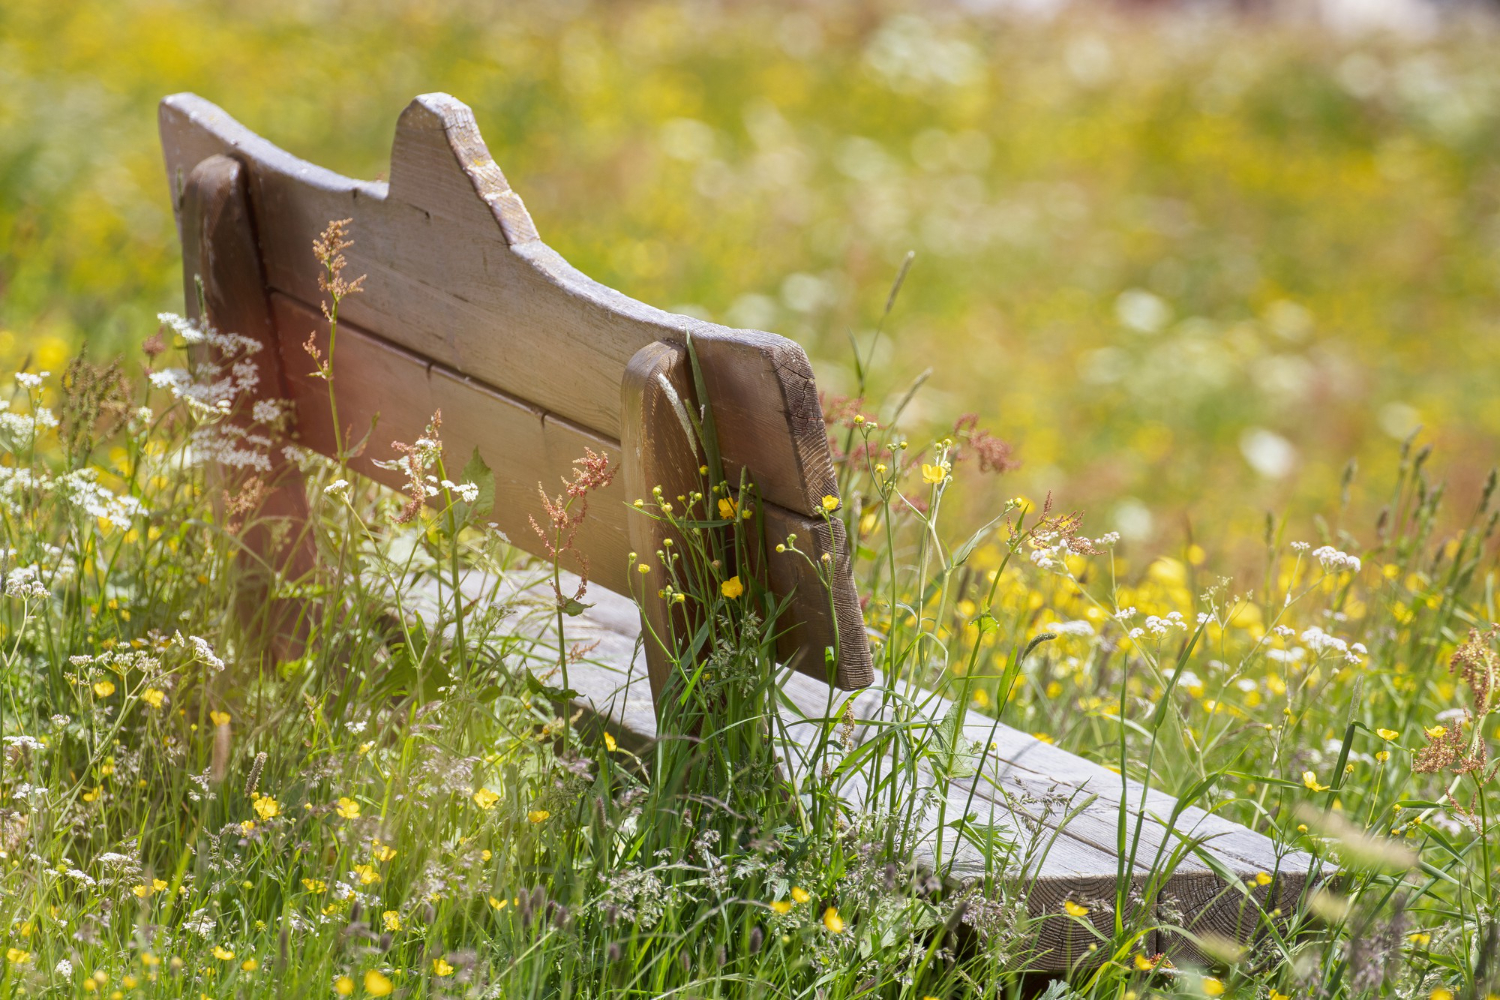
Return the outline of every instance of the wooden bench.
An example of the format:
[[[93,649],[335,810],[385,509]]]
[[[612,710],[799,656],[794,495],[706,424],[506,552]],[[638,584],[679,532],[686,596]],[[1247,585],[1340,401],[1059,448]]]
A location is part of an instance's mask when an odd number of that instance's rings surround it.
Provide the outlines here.
[[[669,499],[699,487],[700,455],[675,407],[697,404],[685,343],[692,337],[729,482],[745,475],[757,487],[766,539],[795,535],[830,572],[827,585],[808,559],[769,559],[760,569],[770,590],[788,601],[780,646],[784,757],[794,782],[811,776],[800,738],[842,714],[830,687],[852,691],[857,743],[881,724],[896,694],[936,721],[949,704],[928,691],[890,689],[874,671],[842,522],[826,514],[839,495],[811,367],[802,348],[780,336],[723,327],[651,308],[588,279],[546,246],[481,139],[471,110],[446,94],[420,96],[400,115],[387,183],[354,181],[290,156],[197,96],[183,94],[161,102],[160,130],[182,242],[189,312],[201,302],[214,326],[261,341],[261,394],[294,400],[299,443],[331,457],[339,448],[325,383],[311,376],[302,341],[314,329],[326,352],[327,327],[309,248],[330,220],[351,219],[350,272],[370,276],[362,293],[343,301],[333,365],[340,427],[355,436],[379,415],[378,441],[414,440],[439,408],[447,450],[465,456],[476,447],[496,476],[495,523],[516,546],[538,550],[526,516],[538,513],[537,483],[555,483],[587,449],[610,457],[625,473],[594,500],[577,542],[590,567],[592,609],[570,622],[579,639],[599,643],[570,679],[579,701],[625,739],[647,742],[657,734],[656,698],[667,684],[665,653],[648,637],[664,633],[670,609],[633,579],[631,553],[655,553],[671,535],[660,522],[627,510],[659,484]],[[987,748],[978,774],[948,781],[927,774],[945,821],[929,811],[908,832],[908,849],[919,864],[941,856],[957,879],[1000,876],[1021,881],[1038,924],[1025,963],[1043,970],[1105,958],[1088,952],[1096,937],[1063,907],[1077,902],[1107,939],[1118,893],[1166,924],[1242,940],[1258,932],[1271,909],[1289,912],[1317,875],[1312,858],[1041,742],[971,710],[962,734]],[[515,622],[518,631],[540,637],[555,610],[552,594],[505,581],[507,598],[536,612]],[[267,500],[270,514],[305,518],[305,496],[291,469],[279,469],[289,484]],[[373,462],[390,455],[374,445],[348,459],[351,468],[398,489],[403,477]],[[1195,956],[1191,940],[1152,929],[1137,950]],[[997,835],[1025,846],[1017,871],[995,872],[991,845]],[[850,778],[839,791],[856,808],[869,793]],[[470,577],[463,584],[478,595],[494,582]]]

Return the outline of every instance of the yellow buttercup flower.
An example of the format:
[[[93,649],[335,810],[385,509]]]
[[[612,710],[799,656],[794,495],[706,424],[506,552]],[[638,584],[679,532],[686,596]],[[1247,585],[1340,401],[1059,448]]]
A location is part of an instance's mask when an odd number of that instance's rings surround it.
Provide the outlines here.
[[[822,497],[821,504],[824,511],[829,512],[833,512],[838,508],[840,501],[835,495],[826,495]]]
[[[13,964],[24,964],[30,960],[31,956],[29,952],[15,947],[12,947],[7,950],[6,955],[7,961]]]
[[[1430,1000],[1454,1000],[1454,994],[1448,989],[1442,986],[1438,986],[1433,989],[1430,994]]]
[[[316,894],[320,894],[326,891],[327,885],[323,880],[316,879],[308,877],[302,879],[302,884],[310,891]]]
[[[401,928],[401,924],[398,912],[393,910],[386,910],[382,915],[382,919],[383,925],[388,932],[398,932]]]
[[[280,804],[275,798],[268,796],[259,796],[254,800],[253,808],[262,821],[270,820],[280,814]]]
[[[1288,994],[1284,994],[1277,991],[1273,988],[1269,992],[1268,996],[1269,1000],[1291,1000],[1291,996]]]
[[[393,984],[391,980],[379,971],[373,969],[366,972],[364,978],[364,988],[371,996],[382,997],[389,995],[393,989]]]
[[[254,972],[258,967],[258,961],[252,957],[244,960],[241,964],[241,970],[248,972]]]
[[[380,840],[375,840],[372,845],[372,856],[376,861],[384,863],[390,861],[396,857],[398,852],[396,849],[384,844]]]
[[[218,959],[224,961],[230,961],[235,957],[233,950],[217,944],[213,949],[213,955]]]
[[[498,794],[486,788],[480,788],[473,793],[473,801],[483,810],[492,810],[501,798]]]
[[[613,752],[619,748],[617,742],[613,735],[606,731],[603,735],[603,741],[608,752]]]
[[[101,698],[105,698],[111,696],[116,690],[115,685],[110,680],[102,680],[93,684],[93,689],[96,695]]]
[[[744,593],[744,586],[737,574],[722,582],[721,587],[721,594],[728,599],[736,599]]]
[[[1088,908],[1068,899],[1064,905],[1064,909],[1067,914],[1076,918],[1081,918],[1087,916],[1089,912]]]
[[[806,903],[811,899],[811,895],[805,890],[798,886],[794,886],[791,890],[791,897],[797,903]]]
[[[147,688],[142,694],[142,699],[146,704],[155,709],[159,709],[162,705],[165,698],[165,692],[159,689],[153,688]]]
[[[718,510],[721,518],[730,519],[734,517],[737,511],[737,502],[732,498],[720,498],[717,503]]]
[[[433,970],[436,976],[441,977],[446,977],[452,975],[454,971],[454,967],[443,958],[437,958],[433,960]]]
[[[338,816],[344,819],[352,819],[360,817],[361,806],[357,801],[347,797],[340,797],[337,802],[336,807],[336,812]]]
[[[1141,953],[1138,953],[1134,956],[1133,963],[1136,969],[1140,971],[1151,971],[1155,969],[1157,964],[1154,960]]]
[[[231,716],[229,712],[217,711],[210,711],[210,719],[215,726],[221,726],[228,725],[231,720]]]
[[[845,929],[845,922],[840,916],[836,908],[830,906],[825,911],[823,918],[823,925],[831,932],[837,934],[843,933]]]
[[[353,870],[360,880],[361,884],[368,885],[382,881],[382,876],[376,871],[372,865],[366,864],[355,865]]]
[[[785,915],[790,912],[792,905],[791,901],[783,900],[776,900],[769,903],[770,908],[777,913],[781,915]]]
[[[947,479],[948,471],[943,465],[933,465],[924,463],[922,466],[922,475],[924,483],[932,485],[938,485],[943,483]]]
[[[1305,787],[1312,791],[1317,792],[1327,791],[1331,786],[1318,783],[1316,773],[1312,771],[1305,771],[1302,776],[1302,780]]]
[[[1221,980],[1211,977],[1205,977],[1202,981],[1203,992],[1210,997],[1218,997],[1223,995],[1226,991],[1226,986]]]
[[[1398,731],[1384,728],[1380,728],[1376,730],[1376,734],[1384,740],[1389,741],[1393,741],[1399,738],[1400,734]]]
[[[335,991],[338,995],[347,997],[353,993],[355,986],[353,980],[347,976],[341,976],[336,979],[334,986]]]
[[[1268,872],[1261,872],[1256,875],[1254,880],[1257,885],[1262,886],[1268,885],[1273,881],[1273,877]]]
[[[1444,737],[1447,733],[1447,727],[1440,725],[1430,727],[1424,727],[1424,732],[1429,739],[1435,740]]]
[[[550,811],[543,809],[536,809],[528,812],[527,817],[529,822],[535,824],[539,824],[547,820],[550,816]]]

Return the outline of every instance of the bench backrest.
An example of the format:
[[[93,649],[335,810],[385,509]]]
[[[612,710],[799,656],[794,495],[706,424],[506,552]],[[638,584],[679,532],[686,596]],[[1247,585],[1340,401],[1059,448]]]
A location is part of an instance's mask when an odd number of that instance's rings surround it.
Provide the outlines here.
[[[161,102],[160,131],[181,235],[190,311],[201,279],[210,320],[220,328],[264,340],[263,392],[295,401],[300,444],[331,455],[335,439],[325,383],[313,377],[302,344],[312,330],[327,348],[313,241],[331,220],[350,219],[349,275],[368,274],[362,293],[343,300],[334,365],[339,424],[358,440],[378,413],[378,429],[351,468],[399,489],[402,478],[371,461],[391,458],[390,440],[415,441],[434,411],[442,409],[444,444],[459,466],[475,446],[496,475],[496,499],[491,518],[515,545],[536,550],[527,515],[542,516],[537,484],[553,490],[587,448],[607,455],[626,472],[593,501],[577,541],[594,583],[640,597],[641,583],[630,579],[628,553],[653,551],[652,519],[627,511],[628,503],[660,483],[671,497],[697,481],[693,448],[679,440],[661,393],[664,379],[692,400],[682,347],[690,334],[699,359],[729,481],[746,472],[762,498],[766,534],[772,543],[790,534],[831,572],[832,594],[804,559],[772,556],[762,575],[775,593],[793,596],[784,620],[783,660],[823,679],[825,646],[838,646],[837,686],[859,687],[871,682],[870,656],[842,522],[825,514],[824,498],[839,494],[812,371],[803,349],[782,336],[727,328],[649,307],[584,276],[541,241],[529,214],[487,151],[469,107],[443,93],[420,96],[405,109],[397,124],[388,183],[356,181],[297,159],[238,124],[216,105],[182,93]]]

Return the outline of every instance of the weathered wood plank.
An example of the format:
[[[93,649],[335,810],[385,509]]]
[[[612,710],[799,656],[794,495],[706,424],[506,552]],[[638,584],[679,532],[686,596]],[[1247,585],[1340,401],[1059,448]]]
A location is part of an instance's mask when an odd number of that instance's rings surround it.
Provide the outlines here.
[[[351,274],[368,273],[366,292],[345,303],[345,317],[368,331],[607,437],[620,437],[619,386],[634,352],[654,341],[682,342],[690,335],[697,341],[732,480],[745,467],[768,500],[796,513],[817,515],[823,496],[838,494],[810,365],[800,347],[785,338],[755,331],[733,330],[649,307],[585,277],[535,237],[534,225],[479,138],[470,109],[446,95],[426,95],[413,102],[398,122],[390,184],[354,181],[295,158],[241,126],[214,104],[182,93],[163,100],[159,121],[170,177],[185,177],[202,158],[223,152],[240,158],[247,166],[266,276],[271,286],[308,305],[319,301],[316,270],[309,266],[308,247],[330,219],[352,217],[355,246],[348,252]]]
[[[276,348],[277,339],[255,242],[244,167],[228,157],[214,156],[200,161],[184,181],[181,210],[183,233],[184,285],[188,316],[254,340],[261,348],[247,359],[257,367],[257,385],[241,394],[230,422],[251,431],[254,404],[285,397],[287,385]],[[236,612],[251,634],[268,638],[268,648],[290,655],[301,639],[303,610],[293,601],[269,598],[276,576],[295,579],[307,574],[316,557],[306,529],[307,510],[300,472],[275,447],[269,449],[270,468],[260,476],[268,491],[244,531],[238,564],[241,575]],[[218,474],[213,488],[226,494],[244,486]],[[207,345],[192,349],[201,361],[221,362]]]
[[[453,479],[476,447],[495,475],[496,501],[489,520],[515,545],[535,555],[546,555],[528,519],[545,523],[538,487],[555,495],[577,459],[590,448],[627,473],[593,496],[575,542],[592,582],[617,594],[656,593],[661,575],[647,592],[628,557],[632,550],[652,564],[658,544],[630,538],[631,524],[651,520],[628,507],[635,498],[649,499],[652,481],[670,470],[661,463],[633,487],[619,444],[384,340],[341,318],[332,368],[344,449],[365,443],[349,467],[398,491],[407,485],[400,474],[373,464],[397,457],[392,441],[413,442],[436,412],[442,411],[442,435]],[[838,641],[841,654],[834,680],[841,688],[861,687],[870,679],[869,650],[839,522],[800,516],[764,502],[762,512],[772,538],[796,533],[815,564],[828,554],[835,601],[806,560],[794,554],[771,555],[769,585],[776,595],[794,597],[786,613],[782,655],[813,676],[824,679],[823,648]],[[278,347],[288,397],[296,404],[299,443],[326,456],[336,452],[327,383],[312,374],[315,365],[302,346],[309,332],[326,357],[329,330],[322,314],[281,293],[271,293],[271,309],[280,332]],[[669,490],[672,496],[699,485],[683,479]],[[653,441],[675,428],[675,417],[654,432]],[[568,569],[583,569],[571,554],[563,560]],[[686,391],[685,371],[676,373],[679,389]],[[681,352],[682,348],[663,344],[664,351]]]

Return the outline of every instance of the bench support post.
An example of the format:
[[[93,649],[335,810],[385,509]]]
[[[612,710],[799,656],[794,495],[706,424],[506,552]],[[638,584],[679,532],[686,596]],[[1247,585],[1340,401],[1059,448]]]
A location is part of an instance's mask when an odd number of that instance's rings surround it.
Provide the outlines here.
[[[240,162],[226,155],[213,155],[199,162],[186,179],[181,196],[181,227],[186,308],[190,318],[205,320],[221,332],[236,333],[258,341],[262,348],[250,357],[258,369],[259,383],[240,399],[233,419],[244,420],[256,401],[286,399],[288,395],[250,208],[246,170]],[[301,601],[268,599],[277,576],[295,579],[308,573],[316,563],[301,473],[275,446],[270,450],[271,470],[260,475],[268,491],[258,509],[248,514],[239,562],[244,581],[236,598],[241,624],[253,635],[259,633],[270,649],[282,654],[298,649],[305,631]],[[232,483],[221,475],[213,488],[227,491]]]
[[[671,660],[664,644],[674,628],[681,634],[688,624],[687,616],[673,610],[659,594],[670,578],[662,558],[674,548],[682,557],[684,540],[665,520],[658,520],[653,490],[659,487],[663,498],[680,517],[687,513],[685,499],[702,485],[700,448],[677,407],[694,405],[687,351],[683,346],[659,341],[640,349],[629,361],[622,384],[622,420],[621,451],[627,499],[644,501],[645,510],[627,515],[630,543],[637,556],[637,564],[649,567],[649,573],[632,572],[635,593],[643,610],[643,641],[656,712],[661,713],[670,678]]]

